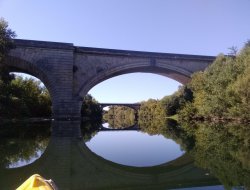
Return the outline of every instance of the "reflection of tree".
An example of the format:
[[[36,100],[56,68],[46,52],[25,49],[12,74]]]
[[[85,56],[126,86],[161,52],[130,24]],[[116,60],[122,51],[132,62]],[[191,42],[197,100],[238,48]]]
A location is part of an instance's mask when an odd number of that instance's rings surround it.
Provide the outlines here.
[[[81,131],[83,136],[83,140],[86,142],[87,142],[96,135],[98,131],[100,126],[101,126],[101,121],[99,124],[96,120],[95,122],[91,121],[85,121],[87,122],[82,122],[81,125]]]
[[[112,106],[105,114],[104,112],[103,118],[105,121],[109,123],[109,127],[112,128],[118,129],[119,128],[125,128],[131,126],[135,124],[135,111],[132,109],[128,107],[122,106]]]
[[[0,144],[0,167],[7,167],[16,162],[20,160],[28,162],[32,157],[36,156],[38,151],[43,152],[46,148],[48,144],[50,133],[50,123],[45,124],[11,124],[8,126],[0,126],[0,137],[1,135]]]
[[[142,131],[147,133],[151,135],[162,135],[167,138],[173,140],[183,148],[181,149],[187,150],[192,148],[194,143],[194,141],[192,137],[187,135],[186,131],[181,128],[176,121],[171,119],[163,118],[158,117],[153,120],[145,120],[145,118],[142,120],[139,119],[139,122],[140,128]]]
[[[250,135],[249,126],[245,126],[234,124],[229,125],[213,124],[198,124],[192,131],[196,141],[195,146],[190,152],[194,157],[196,164],[201,167],[207,169],[221,181],[227,189],[229,189],[234,186],[239,186],[243,185],[249,188],[250,186]],[[184,125],[188,131],[188,125]],[[193,128],[190,125],[189,128]]]

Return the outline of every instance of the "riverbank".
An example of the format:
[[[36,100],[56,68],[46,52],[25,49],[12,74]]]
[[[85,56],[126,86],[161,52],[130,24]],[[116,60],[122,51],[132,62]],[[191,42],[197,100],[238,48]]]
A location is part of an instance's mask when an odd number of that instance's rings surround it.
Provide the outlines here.
[[[7,123],[21,123],[19,122],[28,123],[38,123],[52,121],[52,118],[1,118],[0,116],[0,120],[2,124]]]
[[[190,117],[188,121],[197,121],[204,122],[202,121],[206,122],[208,121],[216,123],[218,122],[219,123],[226,123],[231,122],[235,123],[250,124],[250,120],[249,119],[241,118],[224,117],[207,117],[197,116],[193,116],[191,119]],[[181,121],[182,120],[178,114],[176,114],[174,115],[165,117],[168,119],[172,119],[177,121]]]
[[[245,124],[250,124],[250,120],[249,119],[241,118],[224,117],[206,117],[198,116],[194,116],[188,119],[189,120],[185,119],[184,121],[188,121],[193,122],[191,121],[206,122],[223,123],[229,123],[229,122]],[[179,118],[180,121],[183,119]]]

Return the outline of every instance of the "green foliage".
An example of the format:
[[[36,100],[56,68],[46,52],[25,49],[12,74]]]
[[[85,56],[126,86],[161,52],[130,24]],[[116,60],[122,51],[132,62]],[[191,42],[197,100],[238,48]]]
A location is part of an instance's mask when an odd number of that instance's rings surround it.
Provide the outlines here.
[[[189,152],[194,158],[195,162],[198,166],[208,170],[211,174],[216,176],[228,190],[236,186],[241,186],[250,187],[250,164],[249,160],[250,152],[250,135],[249,126],[243,125],[240,126],[236,124],[224,125],[220,124],[196,123],[195,127],[191,124],[185,125],[184,130],[191,130],[191,133],[195,139],[195,146]]]
[[[179,117],[178,115],[178,120],[187,121],[189,121],[193,119],[198,118],[197,110],[194,106],[193,103],[189,102],[185,104],[185,105],[178,113]]]
[[[199,72],[194,74],[191,81],[189,85],[193,93],[194,98],[191,104],[186,104],[180,112],[180,117],[185,119],[192,118],[196,115],[197,118],[203,117],[204,118],[222,118],[233,119],[250,120],[250,106],[249,108],[250,97],[250,48],[247,44],[244,49],[235,57],[230,57],[222,55],[218,56],[214,63],[207,68],[204,72]]]
[[[8,83],[0,82],[0,113],[1,113],[0,117],[16,118],[19,117],[47,117],[51,115],[51,102],[49,94],[47,90],[44,86],[41,86],[40,82],[34,79],[28,78],[30,79],[25,79],[21,77],[17,77]]]
[[[7,68],[4,65],[4,61],[7,55],[10,50],[11,49],[15,47],[14,44],[13,39],[16,35],[15,34],[12,30],[8,28],[8,23],[2,18],[0,18],[0,87],[2,87],[1,89],[5,91],[6,89],[8,92],[8,88],[7,86],[13,78],[14,77],[10,75]],[[1,93],[0,95],[1,97]]]
[[[2,18],[0,18],[0,64],[2,63],[5,57],[8,53],[10,49],[14,47],[13,39],[16,35],[15,34],[12,30],[8,28],[8,23]]]
[[[89,94],[87,94],[84,98],[83,100],[81,112],[82,117],[86,118],[84,119],[97,120],[101,120],[102,118],[102,110],[97,101]]]
[[[139,117],[140,121],[147,120],[153,120],[153,119],[166,117],[165,110],[164,111],[164,106],[161,101],[152,99],[147,100],[149,101],[143,102],[142,101],[141,106],[139,112]]]
[[[172,95],[170,96],[165,96],[161,101],[161,102],[164,106],[165,107],[166,115],[169,116],[177,114],[179,110],[183,108],[186,103],[192,101],[193,99],[193,94],[191,90],[190,90],[188,86],[183,86],[179,87],[179,90]]]

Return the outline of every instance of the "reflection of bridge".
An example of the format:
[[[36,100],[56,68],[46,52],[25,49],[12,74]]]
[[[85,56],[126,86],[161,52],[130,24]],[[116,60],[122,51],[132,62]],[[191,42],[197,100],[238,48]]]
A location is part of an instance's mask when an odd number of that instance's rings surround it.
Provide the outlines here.
[[[133,190],[144,189],[168,189],[203,186],[219,184],[218,180],[210,175],[206,175],[207,172],[194,166],[192,159],[186,154],[170,162],[158,166],[141,168],[124,166],[106,160],[90,151],[86,145],[80,140],[76,140],[75,138],[63,137],[62,138],[52,137],[47,148],[42,156],[37,160],[31,164],[23,167],[12,169],[0,169],[0,186],[6,189],[15,189],[26,179],[34,173],[38,173],[47,178],[53,179],[58,186],[60,190],[96,189],[129,189]],[[53,129],[64,127],[80,129],[80,123],[68,121],[54,121],[53,125]]]
[[[136,131],[140,130],[140,127],[137,125],[133,125],[128,127],[122,128],[108,128],[102,126],[102,125],[99,127],[99,131]]]
[[[140,103],[99,103],[99,104],[102,108],[112,106],[123,106],[131,108],[137,111],[140,109],[141,105]]]

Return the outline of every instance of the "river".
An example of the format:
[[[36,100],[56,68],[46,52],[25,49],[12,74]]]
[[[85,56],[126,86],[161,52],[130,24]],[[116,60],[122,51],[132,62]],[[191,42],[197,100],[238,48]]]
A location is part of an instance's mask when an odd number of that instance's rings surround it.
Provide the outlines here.
[[[19,122],[0,124],[0,185],[2,190],[15,189],[31,175],[37,173],[48,179],[52,179],[60,189],[137,189],[245,189],[250,188],[250,134],[249,125],[235,124],[187,123],[180,124],[175,121],[165,119],[160,121],[154,121],[146,126],[133,125],[128,128],[111,128],[109,124],[87,123],[78,124],[82,134],[82,138],[59,137],[51,136],[52,127],[62,125],[62,121],[57,121],[37,123]],[[69,121],[65,121],[64,126],[76,125]]]

